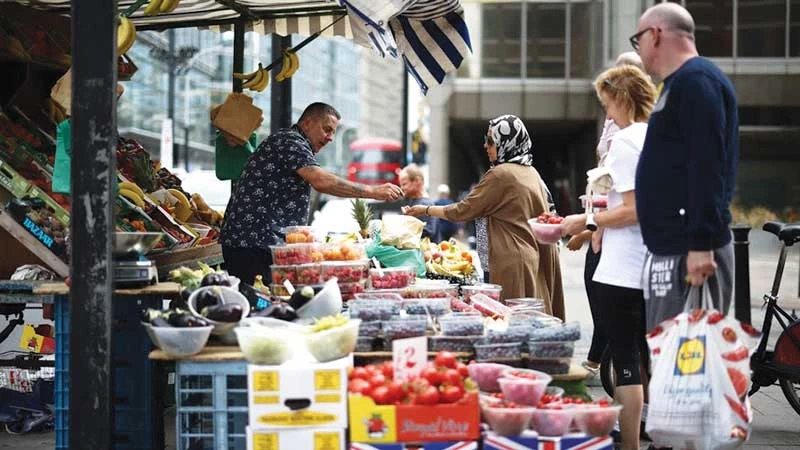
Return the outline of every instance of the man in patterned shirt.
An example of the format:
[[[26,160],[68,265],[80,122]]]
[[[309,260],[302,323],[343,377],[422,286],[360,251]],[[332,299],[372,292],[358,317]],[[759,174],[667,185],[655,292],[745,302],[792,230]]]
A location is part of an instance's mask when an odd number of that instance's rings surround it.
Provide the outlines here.
[[[376,186],[364,185],[347,181],[319,167],[315,155],[327,144],[332,141],[341,116],[333,107],[324,103],[313,103],[305,109],[297,123],[290,128],[278,130],[265,139],[251,156],[245,166],[228,203],[221,235],[223,255],[228,272],[251,285],[256,275],[264,275],[265,280],[270,280],[269,266],[272,262],[269,246],[279,244],[284,237],[281,230],[286,226],[305,225],[309,216],[310,194],[311,187],[320,192],[340,197],[369,198],[385,201],[394,201],[404,196],[401,187],[390,183]]]

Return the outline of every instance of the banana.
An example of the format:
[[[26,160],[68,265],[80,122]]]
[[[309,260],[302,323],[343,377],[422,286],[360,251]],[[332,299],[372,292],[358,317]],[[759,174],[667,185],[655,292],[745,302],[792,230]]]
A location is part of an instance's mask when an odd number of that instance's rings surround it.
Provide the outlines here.
[[[252,89],[252,87],[262,82],[266,71],[262,70],[262,66],[259,62],[259,68],[255,76],[242,84],[242,87],[245,88]]]
[[[119,188],[122,189],[127,189],[136,192],[139,196],[143,198],[145,195],[144,191],[137,185],[135,183],[129,182],[122,182],[120,183],[119,184]]]
[[[143,11],[144,16],[153,16],[159,13],[161,4],[169,0],[150,0],[147,6]]]
[[[134,44],[136,36],[136,31],[135,26],[132,21],[126,17],[120,15],[120,23],[117,32],[117,36],[118,54],[121,55],[127,52]]]
[[[164,0],[160,2],[159,11],[161,13],[167,13],[174,9],[176,3],[177,5],[178,1],[179,0]]]
[[[179,5],[180,1],[181,0],[174,0],[173,4],[171,6],[167,11],[169,13],[173,12]]]
[[[282,53],[282,64],[281,71],[276,75],[275,80],[277,82],[281,82],[288,78],[289,74],[292,70],[292,62],[291,58],[288,53],[285,49]]]
[[[251,88],[253,90],[258,92],[262,92],[267,86],[270,80],[270,75],[268,71],[262,69],[263,77],[262,81]]]
[[[142,198],[135,192],[124,188],[119,189],[119,195],[121,195],[133,203],[140,208],[144,208],[144,202]]]
[[[261,69],[260,68],[248,74],[234,72],[233,75],[234,78],[239,80],[248,81],[257,76],[259,72]]]
[[[291,72],[287,75],[287,79],[293,76],[299,69],[300,65],[299,61],[299,57],[297,55],[294,51],[287,51],[288,54],[289,52],[290,61],[291,59],[292,68]]]
[[[184,222],[190,218],[193,212],[190,204],[188,200],[184,194],[180,191],[176,189],[170,189],[167,191],[179,201],[175,206],[175,217],[180,221]]]

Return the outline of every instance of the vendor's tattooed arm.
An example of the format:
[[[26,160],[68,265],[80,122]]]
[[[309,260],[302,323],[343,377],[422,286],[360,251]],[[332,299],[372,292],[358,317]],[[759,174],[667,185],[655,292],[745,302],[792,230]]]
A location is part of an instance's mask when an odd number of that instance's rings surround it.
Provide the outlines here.
[[[372,197],[369,187],[361,184],[350,182],[335,175],[318,166],[307,166],[297,170],[297,173],[315,189],[320,192],[340,197],[363,198],[365,197],[370,198]]]

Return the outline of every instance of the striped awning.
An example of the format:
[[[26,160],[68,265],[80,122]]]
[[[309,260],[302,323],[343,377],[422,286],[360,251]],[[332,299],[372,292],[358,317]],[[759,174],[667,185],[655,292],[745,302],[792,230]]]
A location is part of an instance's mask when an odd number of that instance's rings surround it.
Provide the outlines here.
[[[295,33],[303,35],[310,35],[320,30],[347,12],[333,0],[180,0],[179,5],[173,12],[154,16],[143,16],[143,6],[129,16],[139,30],[151,29],[156,30],[188,26],[221,31],[233,30],[233,22],[243,19],[247,21],[248,30],[265,34],[274,33],[285,35]],[[11,0],[34,9],[68,15],[71,7],[71,0]],[[321,34],[327,36],[342,36],[353,38],[348,18],[338,22]],[[121,13],[134,4],[135,0],[119,0],[118,6]]]

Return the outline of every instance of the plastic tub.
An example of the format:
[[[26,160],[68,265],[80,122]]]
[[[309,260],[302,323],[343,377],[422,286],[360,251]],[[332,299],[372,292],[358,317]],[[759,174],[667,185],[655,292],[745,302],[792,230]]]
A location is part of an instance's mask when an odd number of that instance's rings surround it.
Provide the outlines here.
[[[375,337],[359,335],[357,339],[356,347],[355,348],[355,352],[372,352],[374,348]]]
[[[319,248],[316,244],[289,244],[281,246],[270,246],[272,254],[273,263],[277,265],[282,265],[305,264],[315,262],[312,253]]]
[[[282,325],[270,320],[254,321],[249,319],[240,326],[234,329],[238,341],[238,345],[248,362],[260,365],[279,365],[293,358],[296,352],[303,341],[303,336],[292,327]],[[269,325],[259,325],[261,323]]]
[[[570,358],[574,355],[575,341],[536,341],[528,343],[530,357],[535,358]]]
[[[297,281],[297,276],[296,269],[297,265],[271,265],[270,268],[272,284],[277,285],[283,285],[284,282],[288,280],[294,285],[300,285]]]
[[[442,335],[447,336],[472,336],[484,334],[484,319],[482,315],[478,314],[461,314],[455,315],[451,314],[440,317],[438,321],[441,327]]]
[[[196,316],[203,317],[196,309],[196,301],[201,293],[211,290],[218,290],[222,298],[222,304],[239,304],[242,308],[242,312],[241,319],[245,318],[249,315],[250,309],[250,304],[246,297],[236,290],[230,287],[224,286],[204,286],[193,291],[187,301],[188,306],[191,313]],[[236,326],[239,321],[233,322],[222,322],[206,319],[213,327],[212,334],[221,336],[227,334]]]
[[[366,280],[348,283],[339,282],[340,291],[343,293],[354,294],[350,297],[355,298],[355,293],[363,293],[366,288]]]
[[[576,341],[580,339],[580,323],[576,321],[560,325],[536,329],[532,331],[529,337],[529,342],[571,341]]]
[[[309,352],[316,358],[318,362],[326,362],[342,358],[352,353],[355,349],[357,342],[359,326],[361,322],[359,319],[351,319],[346,324],[306,335],[306,341]]]
[[[607,208],[608,199],[608,195],[598,194],[593,194],[591,198],[592,198],[592,208],[596,208],[601,209]],[[584,209],[586,208],[587,198],[586,194],[584,194],[579,196],[579,200],[581,201],[581,208]]]
[[[470,305],[469,305],[457,297],[453,297],[451,300],[451,309],[458,312],[463,313],[472,313],[481,314],[479,311]]]
[[[303,264],[294,266],[296,274],[296,281],[298,285],[316,285],[321,283],[321,278],[320,274],[321,272],[320,265],[312,263],[313,264]]]
[[[559,326],[563,323],[560,319],[545,313],[531,311],[529,312],[519,313],[512,311],[513,314],[509,320],[510,325],[524,325],[534,329],[551,327],[552,326]]]
[[[424,284],[413,284],[400,291],[401,295],[405,298],[458,298],[458,285],[438,283],[426,283]]]
[[[402,306],[408,315],[419,315],[442,316],[451,312],[450,307],[450,300],[446,298],[422,298],[418,299],[407,299],[402,302]]]
[[[379,336],[382,328],[382,323],[380,320],[372,321],[366,321],[362,320],[359,329],[359,337],[369,337],[373,338]]]
[[[390,342],[395,339],[399,339],[406,338],[424,336],[427,328],[427,319],[423,318],[399,318],[393,320],[383,321],[382,326],[384,337]]]
[[[476,344],[475,346],[476,360],[484,362],[499,360],[517,360],[521,358],[521,343],[516,343],[483,344]]]
[[[574,408],[574,419],[575,423],[581,432],[591,436],[602,437],[608,436],[614,428],[621,410],[623,409],[621,405],[602,406],[598,405],[585,405],[580,407]]]
[[[540,358],[530,357],[528,360],[528,366],[530,369],[553,375],[563,375],[569,373],[571,362],[571,358]]]
[[[470,298],[470,304],[487,317],[502,319],[507,319],[511,317],[512,313],[511,309],[498,301],[490,298],[484,294],[477,293]]]
[[[164,351],[167,355],[175,357],[183,357],[193,355],[199,353],[205,346],[214,327],[213,326],[176,328],[177,327],[154,327],[147,323],[142,323],[147,333],[154,345]]]
[[[536,408],[529,407],[505,408],[500,403],[494,404],[488,402],[481,405],[481,410],[484,418],[495,433],[502,436],[516,436],[521,434],[528,429],[530,422]]]
[[[526,342],[531,329],[528,326],[515,325],[502,329],[489,329],[486,334],[485,343],[491,343]]]
[[[337,278],[340,283],[347,283],[360,282],[366,280],[369,268],[369,260],[361,260],[352,262],[344,261],[327,261],[320,264],[322,281],[326,281],[331,278]]]
[[[349,309],[351,318],[356,318],[368,321],[373,321],[388,320],[393,316],[398,314],[400,310],[400,302],[389,300],[374,300],[354,299],[349,304]]]
[[[287,244],[310,243],[316,242],[315,240],[312,226],[288,226],[281,229],[285,236],[285,241]]]
[[[461,288],[464,299],[468,304],[472,296],[479,294],[483,294],[494,300],[499,301],[501,296],[502,288],[500,285],[486,283],[473,286],[462,286]]]
[[[344,243],[340,244],[323,244],[321,248],[322,257],[324,261],[353,261],[366,259],[366,252],[363,244],[351,243]]]
[[[545,392],[545,395],[548,395],[552,397],[560,400],[563,396],[565,392],[563,388],[555,386],[548,386]]]
[[[536,218],[528,219],[528,223],[532,230],[534,236],[538,243],[547,245],[548,244],[556,244],[561,238],[561,234],[562,224],[550,224],[538,223]]]
[[[540,377],[533,379],[510,377],[504,375],[498,381],[499,385],[504,396],[507,400],[515,403],[534,406],[538,404],[552,378],[548,375],[542,373]],[[506,374],[513,371],[507,371],[503,373]]]
[[[428,338],[429,347],[430,351],[438,352],[439,351],[446,351],[464,353],[472,353],[474,350],[474,344],[482,339],[482,336],[432,336]]]
[[[563,436],[569,429],[572,422],[575,408],[567,408],[563,409],[559,406],[536,409],[531,420],[531,428],[542,436],[555,437]]]
[[[296,311],[299,318],[306,319],[319,318],[330,315],[334,315],[340,313],[342,309],[342,296],[336,278],[327,281],[321,291],[304,305]]]
[[[369,277],[372,288],[379,289],[390,289],[405,288],[414,282],[416,278],[416,269],[412,267],[391,267],[393,268],[373,269],[369,269]]]
[[[467,366],[470,378],[477,383],[480,391],[487,392],[500,392],[501,390],[498,381],[504,371],[512,369],[510,366],[494,363],[472,363]]]
[[[355,294],[355,299],[372,300],[389,300],[396,301],[399,305],[403,298],[398,292],[394,291],[390,292],[380,291],[376,291],[368,288],[365,292]]]
[[[535,311],[545,313],[545,303],[543,299],[535,298],[515,298],[513,299],[506,299],[504,303],[513,310]]]

